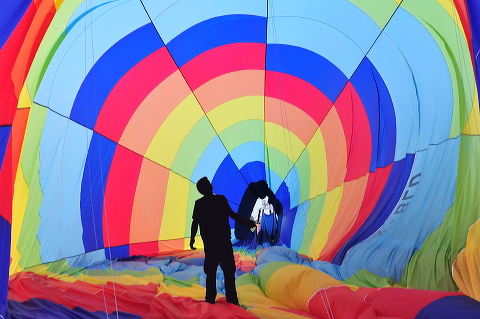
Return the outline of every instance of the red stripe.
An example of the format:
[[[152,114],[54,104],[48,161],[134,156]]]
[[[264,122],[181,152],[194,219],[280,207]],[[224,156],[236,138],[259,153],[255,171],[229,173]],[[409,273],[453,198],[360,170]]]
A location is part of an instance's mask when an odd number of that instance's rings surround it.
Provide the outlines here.
[[[265,96],[276,98],[294,105],[302,110],[312,118],[316,123],[320,125],[332,106],[332,102],[320,91],[316,87],[305,81],[292,75],[271,71],[266,71],[266,79]]]
[[[265,44],[251,43],[235,43],[214,48],[199,55],[184,65],[181,69],[182,73],[187,81],[192,91],[199,87],[210,80],[221,75],[232,72],[242,70],[263,70],[265,67],[265,52],[266,48]]]
[[[113,247],[128,244],[130,235],[130,223],[135,192],[138,178],[143,158],[139,155],[119,145],[118,145],[111,165],[108,177],[104,199],[103,232],[105,247]]]
[[[100,112],[95,126],[95,130],[113,141],[118,142],[125,128],[136,109],[154,88],[156,87],[178,68],[166,48],[162,47],[137,64],[136,66],[123,76],[108,96]]]
[[[369,171],[372,149],[371,143],[370,124],[362,102],[352,84],[348,82],[336,101],[335,106],[342,124],[347,146],[347,169],[345,181],[353,180],[366,175]]]

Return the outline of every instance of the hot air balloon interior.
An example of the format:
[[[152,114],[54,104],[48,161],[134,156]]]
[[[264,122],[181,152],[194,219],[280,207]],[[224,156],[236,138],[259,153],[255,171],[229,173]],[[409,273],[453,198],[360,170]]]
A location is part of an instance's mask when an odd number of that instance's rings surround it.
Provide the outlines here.
[[[480,120],[478,86],[480,82],[480,2],[472,0],[2,0],[0,10],[0,318],[247,318],[373,319],[480,318]],[[234,253],[239,306],[226,302],[223,270],[217,270],[217,299],[214,305],[205,302],[204,250],[200,234],[195,238],[196,251],[189,247],[194,202],[201,197],[195,183],[204,176],[211,181],[214,193],[224,195],[233,211],[258,225],[250,229],[230,218],[229,226]]]

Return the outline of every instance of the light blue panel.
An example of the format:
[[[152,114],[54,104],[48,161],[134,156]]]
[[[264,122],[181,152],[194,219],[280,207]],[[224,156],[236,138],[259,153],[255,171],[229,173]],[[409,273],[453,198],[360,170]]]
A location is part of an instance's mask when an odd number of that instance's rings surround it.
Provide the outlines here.
[[[385,32],[400,49],[412,71],[418,97],[420,127],[417,150],[423,150],[430,144],[438,144],[449,138],[453,109],[453,90],[448,66],[442,53],[435,40],[419,21],[403,9],[399,9],[385,28]],[[399,113],[403,105],[395,105],[398,109]]]
[[[236,165],[236,166],[240,168],[244,166],[248,163],[256,161],[264,162],[265,158],[265,147],[264,143],[256,141],[250,141],[252,142],[247,142],[240,145],[231,151],[230,154]]]
[[[37,237],[41,245],[40,249],[41,257],[44,262],[55,261],[65,257],[72,256],[84,253],[84,249],[82,237],[83,232],[80,211],[80,195],[84,164],[85,159],[92,134],[91,131],[49,110],[46,120],[40,146],[40,182],[44,198],[39,211],[40,221]]]
[[[275,193],[277,192],[279,188],[283,181],[283,179],[274,171],[270,169],[266,166],[266,169],[267,183],[270,189]]]
[[[105,258],[105,249],[101,249],[76,256],[65,259],[70,267],[75,268],[77,267],[82,268],[98,269],[103,270],[111,267],[110,261]]]
[[[235,14],[241,14],[254,15],[266,17],[266,2],[255,0],[210,0],[206,1],[188,0],[177,1],[173,0],[166,1],[146,0],[143,3],[161,36],[164,43],[167,44],[179,34],[194,25],[214,17]]]
[[[300,177],[297,168],[296,164],[290,171],[285,179],[285,182],[289,191],[290,195],[290,207],[284,207],[285,210],[290,209],[300,204]]]
[[[381,31],[375,22],[361,10],[350,2],[343,0],[302,0],[293,2],[289,0],[274,1],[270,0],[268,10],[268,26],[267,43],[288,44],[304,48],[314,52],[324,57],[336,66],[349,78],[358,66]]]
[[[224,159],[228,154],[224,146],[220,140],[218,136],[213,140],[212,140],[201,156],[191,176],[190,180],[195,183],[201,178],[205,176],[211,181],[212,181],[218,168]]]
[[[304,233],[307,223],[307,219],[310,202],[308,201],[299,205],[297,209],[297,213],[296,213],[293,227],[292,231],[291,242],[291,249],[298,251],[301,246],[303,241]],[[293,206],[295,205],[290,205]]]
[[[92,1],[87,10],[84,3],[80,6],[72,17],[67,27],[67,33],[49,64],[35,98],[35,102],[51,109],[65,116],[69,116],[73,103],[82,82],[95,62],[112,46],[123,37],[142,26],[150,22],[141,4],[137,1],[111,2]]]
[[[359,269],[366,269],[380,276],[388,276],[397,281],[401,278],[405,266],[409,261],[412,255],[422,246],[428,235],[440,226],[444,219],[446,213],[454,201],[460,140],[458,138],[449,140],[438,145],[431,146],[428,150],[417,153],[411,175],[400,200],[392,214],[382,227],[368,239],[353,247],[346,255],[343,265]]]

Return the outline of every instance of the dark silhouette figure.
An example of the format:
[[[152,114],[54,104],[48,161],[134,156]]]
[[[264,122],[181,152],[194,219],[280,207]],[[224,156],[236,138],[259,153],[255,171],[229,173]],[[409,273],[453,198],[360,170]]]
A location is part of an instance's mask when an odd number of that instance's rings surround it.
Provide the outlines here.
[[[206,301],[214,305],[216,296],[216,272],[219,264],[222,269],[224,274],[226,297],[227,302],[238,305],[238,301],[235,283],[235,273],[236,269],[231,240],[231,234],[228,217],[250,228],[255,228],[255,221],[246,219],[237,214],[231,209],[225,196],[213,194],[213,188],[209,180],[205,176],[197,182],[197,190],[204,196],[196,201],[192,218],[190,248],[195,249],[194,244],[198,226],[200,226],[200,234],[204,243],[205,258],[204,263],[204,271],[206,275]]]

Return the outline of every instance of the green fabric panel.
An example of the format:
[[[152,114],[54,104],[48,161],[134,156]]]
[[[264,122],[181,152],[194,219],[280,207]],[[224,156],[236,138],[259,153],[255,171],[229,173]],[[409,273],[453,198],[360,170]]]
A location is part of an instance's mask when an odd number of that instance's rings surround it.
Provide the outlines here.
[[[239,287],[239,286],[252,284],[258,286],[259,286],[259,278],[256,276],[250,273],[245,273],[236,279],[236,286]]]
[[[457,291],[457,287],[452,277],[451,272],[452,263],[458,254],[465,246],[469,228],[480,218],[480,198],[478,192],[478,184],[480,180],[480,171],[478,165],[480,157],[480,136],[467,136],[461,135],[456,194],[454,203],[447,213],[443,224],[428,237],[421,249],[416,252],[405,269],[400,282],[402,286],[418,289],[453,291]]]
[[[462,32],[457,23],[461,25],[460,19],[454,21],[449,14],[439,3],[433,0],[404,0],[400,6],[406,10],[414,16],[427,29],[438,44],[439,48],[442,52],[450,71],[454,98],[454,108],[452,118],[452,124],[449,138],[458,137],[468,121],[475,93],[474,84],[475,83],[473,70],[471,66],[471,60],[469,48]]]
[[[237,147],[247,142],[256,141],[264,143],[264,122],[261,120],[247,120],[235,124],[222,131],[219,135],[221,140],[225,146],[228,152],[232,151]]]
[[[391,287],[395,285],[395,281],[393,279],[386,277],[381,277],[370,272],[366,270],[362,269],[352,276],[342,281],[343,283],[360,287],[373,287],[371,288],[380,287]]]
[[[298,251],[301,254],[312,256],[310,249],[311,244],[316,231],[323,211],[323,207],[325,203],[326,194],[316,197],[310,201],[303,235],[302,244]]]
[[[187,281],[182,281],[170,276],[165,276],[164,279],[164,283],[167,285],[172,285],[180,287],[192,287],[193,284],[197,284],[198,286],[199,282],[198,277],[192,277]]]
[[[382,29],[383,29],[397,8],[398,6],[397,2],[393,0],[367,0],[369,1],[361,0],[348,0],[352,3],[358,7],[374,20],[377,25]]]
[[[40,164],[39,160],[40,142],[44,125],[48,111],[49,110],[36,104],[33,104],[30,112],[29,119],[20,161],[23,171],[25,181],[29,188],[29,192],[24,215],[21,226],[17,247],[20,253],[19,265],[23,269],[32,266],[42,264],[40,253],[40,244],[36,236],[37,231],[40,223],[40,217],[39,212],[41,203],[43,199],[43,195],[40,182],[39,168]]]
[[[171,170],[184,177],[190,178],[198,161],[207,147],[216,136],[215,132],[206,116],[203,116],[191,130],[181,145],[175,157],[171,167]]]
[[[291,206],[296,206],[301,203],[308,201],[310,196],[310,179],[311,173],[310,169],[311,165],[309,153],[306,147],[295,164],[298,174],[298,176],[302,176],[299,181],[300,183],[300,190],[299,203],[291,203]]]
[[[280,151],[272,147],[267,147],[266,150],[267,159],[266,163],[268,168],[273,171],[274,171],[283,181],[293,166],[294,163],[284,154]]]

